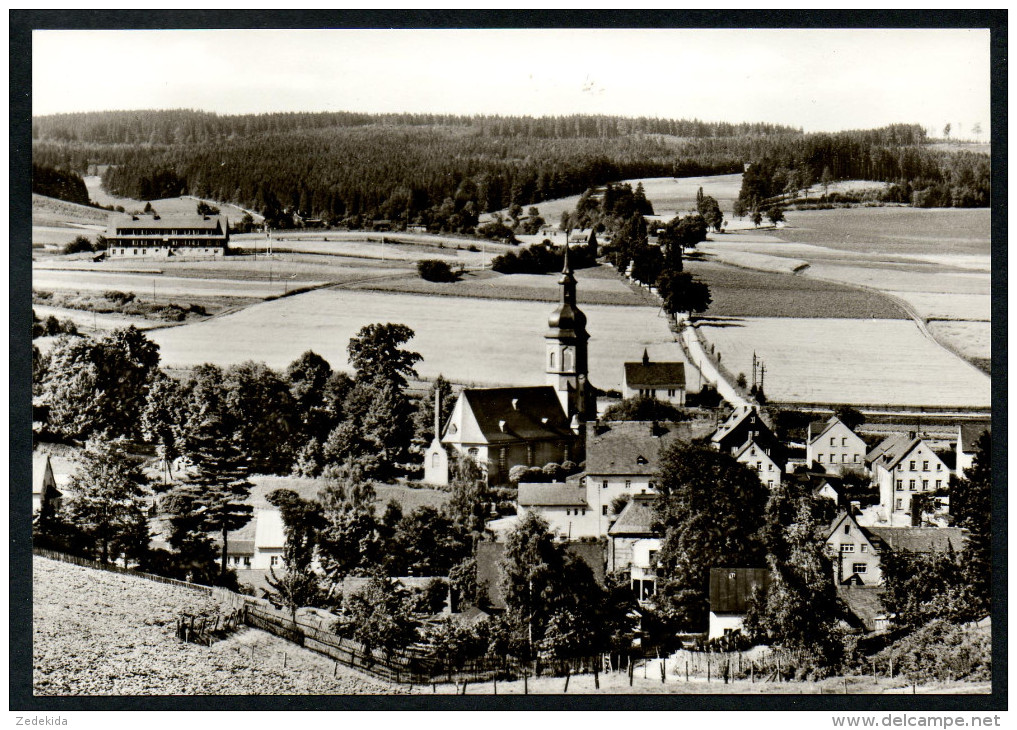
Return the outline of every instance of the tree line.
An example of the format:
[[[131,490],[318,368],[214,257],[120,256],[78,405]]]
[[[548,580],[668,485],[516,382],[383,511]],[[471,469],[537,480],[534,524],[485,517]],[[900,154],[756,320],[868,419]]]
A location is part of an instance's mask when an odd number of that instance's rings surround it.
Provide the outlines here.
[[[32,163],[32,193],[42,195],[82,205],[89,205],[90,201],[87,189],[82,178],[73,172],[40,165]]]

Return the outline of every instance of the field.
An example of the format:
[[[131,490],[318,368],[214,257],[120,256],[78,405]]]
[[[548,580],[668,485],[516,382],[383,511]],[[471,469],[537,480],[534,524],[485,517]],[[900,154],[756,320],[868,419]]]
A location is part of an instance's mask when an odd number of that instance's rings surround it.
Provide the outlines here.
[[[142,201],[110,195],[102,188],[100,176],[84,176],[84,181],[91,201],[104,206],[122,206],[127,213],[141,213],[144,209],[146,201]],[[159,199],[150,201],[154,209],[161,215],[195,214],[199,199],[192,196],[182,196],[177,198]],[[207,200],[207,202],[220,209],[221,214],[226,216],[231,221],[239,221],[247,211],[235,205]],[[264,220],[261,215],[251,211],[252,216],[257,223]]]
[[[32,288],[47,291],[103,292],[113,290],[157,297],[172,297],[181,298],[210,296],[217,297],[241,297],[261,299],[271,296],[278,296],[297,287],[315,286],[324,282],[312,280],[290,279],[267,281],[249,281],[221,278],[202,278],[167,276],[159,274],[128,274],[111,271],[91,271],[44,269],[36,268],[33,272]]]
[[[713,302],[706,313],[707,317],[775,317],[881,319],[897,319],[906,317],[905,313],[888,299],[834,283],[814,280],[800,275],[783,274],[749,270],[708,261],[688,261],[685,269],[709,285]]]
[[[81,225],[97,225],[106,226],[110,212],[32,193],[32,226],[63,226],[76,224]]]
[[[634,190],[638,183],[643,183],[646,196],[653,206],[655,215],[667,219],[672,218],[679,211],[694,210],[697,191],[701,186],[704,190],[704,194],[715,197],[722,209],[729,217],[734,200],[739,196],[742,174],[710,176],[678,178],[649,178],[626,180],[621,183],[630,183]],[[563,212],[574,210],[580,195],[576,195],[547,201],[536,204],[540,214],[549,224],[557,225]],[[492,214],[481,215],[481,221],[490,220]],[[501,211],[503,215],[507,217],[507,211]]]
[[[366,323],[393,322],[409,325],[417,334],[408,346],[424,355],[417,371],[428,380],[440,374],[455,382],[490,385],[538,385],[544,383],[544,336],[551,308],[547,303],[396,294],[330,289],[324,289],[261,304],[205,322],[150,332],[150,337],[160,345],[164,366],[185,367],[208,361],[224,365],[251,359],[266,362],[270,367],[283,368],[308,349],[313,349],[338,369],[347,368],[347,341]],[[655,360],[682,360],[682,356],[663,316],[653,307],[584,306],[589,321],[591,382],[602,389],[621,388],[622,363],[637,359],[646,346]]]
[[[35,557],[33,561],[33,694],[53,696],[80,695],[387,694],[407,692],[406,688],[382,684],[339,666],[326,658],[259,630],[245,629],[209,647],[182,643],[173,635],[173,623],[181,613],[216,609],[214,600],[197,591]]]
[[[952,320],[990,322],[991,318],[991,299],[989,295],[975,294],[943,293],[904,291],[888,293],[903,299],[911,305],[924,320]]]
[[[982,321],[934,321],[929,324],[930,329],[937,338],[966,358],[972,361],[982,369],[988,372],[990,368],[991,354],[991,323]]]
[[[739,320],[704,324],[701,331],[722,355],[722,364],[732,372],[751,374],[753,353],[757,354],[766,365],[765,392],[771,401],[834,403],[862,405],[937,406],[990,406],[990,378],[924,337],[913,322],[904,320],[746,318]]]

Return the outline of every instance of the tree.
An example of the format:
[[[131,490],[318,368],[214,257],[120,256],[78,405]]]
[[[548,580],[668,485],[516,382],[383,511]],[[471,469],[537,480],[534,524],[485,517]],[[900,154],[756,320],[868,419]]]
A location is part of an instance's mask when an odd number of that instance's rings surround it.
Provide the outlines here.
[[[679,249],[695,247],[698,243],[706,240],[707,232],[707,221],[702,215],[689,215],[683,218],[675,217],[666,224],[659,234],[659,242],[667,251],[668,260],[672,259],[672,249]]]
[[[965,592],[963,570],[952,547],[944,553],[917,553],[902,549],[885,550],[880,555],[883,580],[881,595],[887,614],[895,614],[894,625],[913,630],[936,618],[946,618],[957,621],[979,617],[977,608],[963,600]]]
[[[720,231],[723,224],[723,214],[716,199],[711,196],[705,196],[697,205],[698,212],[707,225],[711,227],[716,231]]]
[[[772,225],[776,226],[778,222],[782,222],[785,220],[783,208],[779,206],[771,206],[767,211],[766,215]]]
[[[856,431],[861,425],[865,423],[865,416],[861,412],[849,405],[840,405],[834,409],[834,415],[852,431]]]
[[[477,540],[488,534],[486,523],[489,513],[492,496],[480,465],[470,456],[454,454],[450,464],[450,480],[451,496],[444,509],[467,544],[467,552],[472,553]]]
[[[656,283],[658,277],[663,269],[664,261],[659,247],[646,245],[641,245],[632,250],[632,278],[644,284],[651,286]]]
[[[676,272],[666,268],[658,278],[657,285],[658,294],[662,297],[664,309],[671,314],[682,312],[690,313],[695,312],[703,312],[707,310],[712,301],[708,285],[695,279],[688,272]]]
[[[461,535],[450,517],[434,507],[424,505],[417,508],[404,517],[399,524],[394,541],[405,561],[408,574],[419,576],[445,576],[456,565],[467,557],[469,546],[462,540]]]
[[[438,259],[418,260],[417,267],[418,275],[423,279],[427,281],[443,283],[450,283],[459,280],[459,272],[453,270],[446,261]]]
[[[824,196],[829,195],[829,187],[835,180],[829,166],[824,166],[820,180],[824,190]]]
[[[293,440],[299,431],[299,416],[287,382],[278,374],[263,363],[247,361],[229,367],[225,372],[223,381],[226,409],[229,414],[236,446],[250,459],[250,468],[257,473],[279,474],[288,472],[293,462]]]
[[[204,201],[198,201],[196,207],[196,214],[203,216],[218,215],[220,212],[219,208],[211,205]]]
[[[823,512],[822,507],[812,495],[808,485],[784,482],[773,489],[767,502],[764,535],[771,578],[770,587],[753,597],[745,622],[746,631],[754,638],[799,652],[807,660],[815,676],[824,676],[839,664],[842,646],[839,640],[837,627],[842,611],[837,597],[831,564],[817,535],[825,524],[819,517]]]
[[[198,426],[188,450],[195,471],[176,491],[192,501],[196,514],[200,516],[201,528],[206,532],[219,534],[221,538],[221,563],[220,576],[224,578],[227,573],[228,533],[241,528],[251,520],[253,508],[247,501],[252,484],[248,479],[249,459],[231,439],[222,438],[220,425],[212,418]]]
[[[60,337],[50,352],[49,367],[41,388],[41,399],[48,407],[50,429],[66,437],[84,439],[103,432],[135,439],[140,435],[140,423],[150,383],[158,369],[159,347],[134,327],[114,331],[100,339]]]
[[[613,404],[606,409],[601,418],[606,421],[678,421],[687,420],[688,416],[682,409],[667,402],[661,401],[651,396],[637,395]]]
[[[285,538],[283,557],[285,572],[280,578],[272,567],[267,581],[272,590],[265,592],[265,596],[277,607],[289,609],[294,618],[297,609],[303,606],[321,605],[324,594],[319,576],[312,566],[318,533],[324,525],[320,505],[316,502],[305,500],[292,490],[281,489],[271,492],[266,498],[268,502],[279,509],[284,524]]]
[[[323,441],[334,426],[335,415],[326,397],[333,371],[329,363],[315,352],[308,350],[288,366],[285,375],[295,407],[296,414],[301,423],[303,437]]]
[[[760,534],[767,494],[756,473],[727,454],[696,445],[677,442],[662,451],[658,501],[655,506],[656,517],[664,533],[657,573],[664,578],[658,589],[658,602],[662,611],[672,622],[689,630],[701,630],[706,624],[708,603],[707,587],[710,568],[716,567],[750,567],[763,564],[763,552]]]
[[[90,441],[81,455],[79,467],[68,483],[68,497],[66,507],[70,522],[97,549],[100,562],[107,563],[122,555],[125,559],[142,557],[147,548],[149,539],[146,512],[147,480],[139,464],[128,456],[126,439],[121,438],[109,440],[101,439]]]
[[[367,655],[377,646],[389,652],[406,647],[418,637],[417,624],[412,615],[413,600],[407,591],[399,586],[392,579],[376,573],[364,587],[344,601],[337,631],[340,635],[357,641],[364,645]]]
[[[349,360],[356,372],[356,380],[363,382],[369,382],[380,376],[402,389],[406,386],[408,376],[418,377],[414,365],[423,358],[419,353],[403,349],[401,346],[414,337],[414,331],[404,324],[373,324],[365,326],[349,341],[348,348]]]
[[[171,463],[181,455],[181,432],[185,406],[183,390],[179,382],[158,370],[149,388],[144,409],[141,415],[141,432],[147,442],[154,443],[163,466],[164,474],[164,484],[168,484],[171,477]]]
[[[952,126],[949,122],[944,126],[943,133],[944,137],[949,141]]]
[[[65,245],[63,249],[63,254],[74,254],[84,252],[93,252],[94,250],[92,242],[85,236],[79,235]]]
[[[758,227],[761,223],[763,219],[763,216],[760,210],[757,208],[752,211],[752,219],[755,227]]]
[[[951,489],[951,510],[958,526],[968,530],[968,540],[962,556],[962,566],[964,581],[968,594],[967,599],[975,618],[989,611],[991,603],[991,526],[992,503],[991,434],[986,430],[976,442],[974,460],[964,479],[958,480]]]

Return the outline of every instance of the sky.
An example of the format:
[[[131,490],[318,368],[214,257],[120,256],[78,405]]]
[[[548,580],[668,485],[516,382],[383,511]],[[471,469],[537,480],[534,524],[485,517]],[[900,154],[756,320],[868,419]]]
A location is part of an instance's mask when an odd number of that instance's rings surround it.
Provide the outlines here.
[[[32,57],[33,115],[80,111],[189,108],[227,114],[297,111],[422,112],[468,114],[555,115],[588,114],[781,123],[813,132],[876,127],[899,122],[918,123],[938,134],[950,122],[954,136],[972,137],[975,123],[987,139],[990,119],[990,61],[988,29],[769,29],[573,29],[415,30],[252,30],[34,31]]]

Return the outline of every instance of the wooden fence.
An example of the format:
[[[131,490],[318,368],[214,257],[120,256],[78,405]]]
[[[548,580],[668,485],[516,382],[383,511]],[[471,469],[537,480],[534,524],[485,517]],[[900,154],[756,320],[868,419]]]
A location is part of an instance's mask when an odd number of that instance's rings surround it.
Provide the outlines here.
[[[202,592],[211,595],[225,590],[144,572],[110,563],[105,563],[33,546],[33,554],[42,557],[84,567],[122,574],[134,576],[160,583],[175,585]]]
[[[176,628],[176,634],[179,639],[186,642],[202,644],[209,646],[217,639],[224,638],[244,624],[244,608],[238,608],[224,614],[220,613],[210,616],[198,616],[187,614],[178,617]]]

